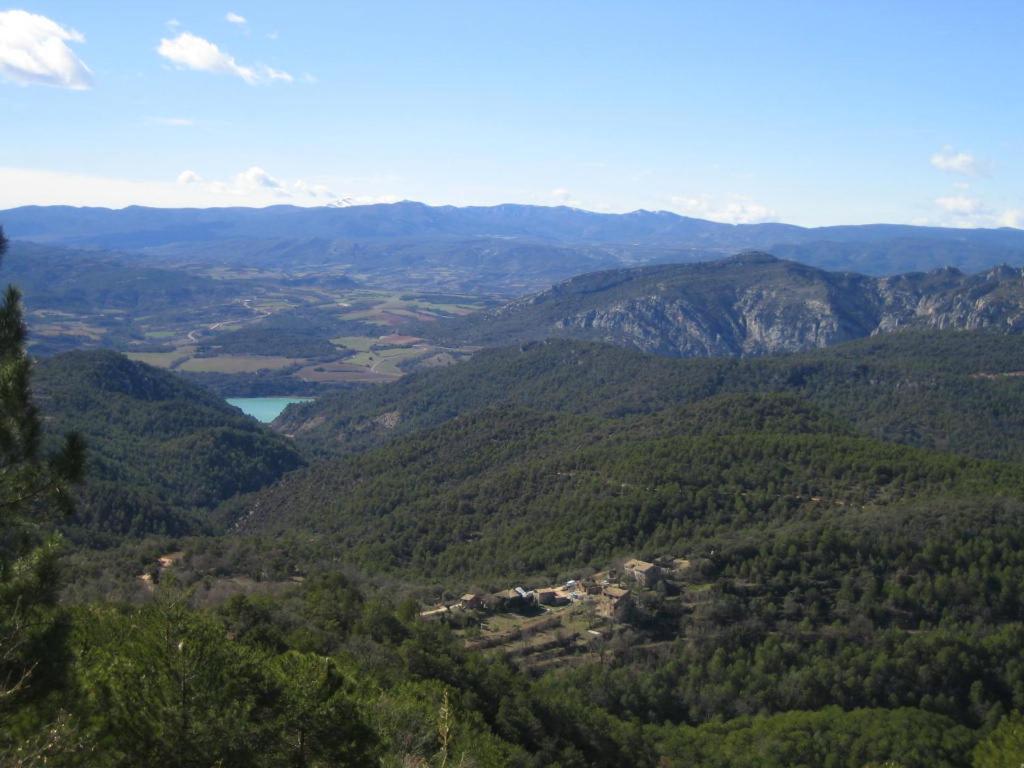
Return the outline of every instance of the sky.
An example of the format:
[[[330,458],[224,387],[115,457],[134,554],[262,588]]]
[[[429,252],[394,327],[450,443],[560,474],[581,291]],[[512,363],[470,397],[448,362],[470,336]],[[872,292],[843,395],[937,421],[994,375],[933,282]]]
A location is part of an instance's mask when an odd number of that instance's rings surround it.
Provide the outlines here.
[[[562,204],[597,211],[663,210],[730,223],[781,221],[808,226],[881,222],[968,226],[1024,226],[1024,82],[1020,38],[1024,25],[1024,2],[726,0],[447,2],[312,2],[51,0],[0,7],[0,209],[29,204],[196,206],[323,205],[417,200],[434,205]]]

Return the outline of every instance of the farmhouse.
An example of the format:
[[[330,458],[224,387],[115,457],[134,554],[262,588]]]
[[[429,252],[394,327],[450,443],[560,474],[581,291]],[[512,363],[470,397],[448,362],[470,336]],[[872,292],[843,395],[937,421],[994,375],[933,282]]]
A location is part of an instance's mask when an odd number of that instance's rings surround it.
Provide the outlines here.
[[[631,576],[635,580],[639,586],[646,588],[653,587],[661,577],[661,569],[655,564],[635,559],[630,559],[624,565],[624,569],[627,575]]]
[[[600,601],[598,605],[598,613],[609,618],[621,619],[632,605],[632,599],[630,590],[614,586],[606,586],[603,591],[604,600]]]
[[[554,589],[542,589],[536,591],[536,597],[537,601],[540,605],[557,606],[567,605],[570,601],[570,598]]]
[[[534,603],[535,599],[535,592],[528,591],[521,587],[515,587],[492,594],[484,602],[498,611],[522,608]]]

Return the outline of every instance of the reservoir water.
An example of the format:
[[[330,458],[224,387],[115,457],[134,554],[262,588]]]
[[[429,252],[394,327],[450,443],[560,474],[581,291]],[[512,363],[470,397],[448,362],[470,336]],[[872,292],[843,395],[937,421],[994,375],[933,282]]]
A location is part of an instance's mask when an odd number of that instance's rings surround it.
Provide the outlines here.
[[[238,398],[226,398],[227,403],[240,409],[246,414],[264,423],[268,423],[274,420],[289,404],[307,402],[311,401],[315,398],[301,397],[240,397]]]

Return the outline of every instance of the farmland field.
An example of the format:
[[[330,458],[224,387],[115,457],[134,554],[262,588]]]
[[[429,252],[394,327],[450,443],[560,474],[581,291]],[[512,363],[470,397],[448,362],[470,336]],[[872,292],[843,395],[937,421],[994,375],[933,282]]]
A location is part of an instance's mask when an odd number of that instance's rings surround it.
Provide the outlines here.
[[[193,374],[253,376],[274,373],[282,395],[290,395],[288,381],[296,382],[296,391],[354,383],[378,383],[396,380],[412,367],[446,365],[465,356],[459,349],[438,349],[419,335],[434,321],[475,312],[493,304],[491,300],[474,296],[417,294],[356,286],[336,271],[289,277],[275,271],[241,267],[237,269],[221,266],[205,269],[186,266],[182,270],[211,284],[209,294],[199,290],[170,308],[151,303],[124,309],[97,304],[75,307],[75,311],[41,308],[33,312],[33,349],[40,355],[74,348],[107,347],[126,353],[131,359],[162,368]]]

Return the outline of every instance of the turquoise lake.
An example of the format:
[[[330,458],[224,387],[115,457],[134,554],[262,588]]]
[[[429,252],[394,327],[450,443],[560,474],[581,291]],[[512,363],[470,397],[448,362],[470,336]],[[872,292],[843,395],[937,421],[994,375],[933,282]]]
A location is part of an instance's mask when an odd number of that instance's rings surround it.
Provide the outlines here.
[[[226,398],[227,403],[240,409],[246,414],[255,418],[260,422],[268,423],[274,420],[289,404],[307,402],[311,401],[315,398],[291,397],[243,397],[239,398]]]

